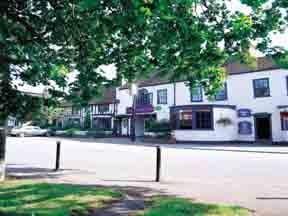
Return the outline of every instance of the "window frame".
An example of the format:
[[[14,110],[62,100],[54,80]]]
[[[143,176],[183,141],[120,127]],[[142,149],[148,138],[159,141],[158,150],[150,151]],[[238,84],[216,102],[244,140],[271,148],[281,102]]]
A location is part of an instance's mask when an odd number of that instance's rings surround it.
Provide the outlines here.
[[[285,81],[286,79],[286,93],[288,96],[288,77],[287,75]]]
[[[195,110],[194,113],[195,113],[194,116],[195,121],[194,130],[206,130],[204,131],[214,130],[214,124],[213,113],[213,109],[211,110],[212,109],[208,110],[205,110],[205,112],[202,108],[202,110]],[[205,113],[209,113],[210,117],[209,115],[210,119],[209,118],[210,127],[208,128],[204,128],[198,127],[198,124],[197,126],[198,122],[197,113],[202,113],[200,112]],[[200,123],[203,125],[205,125],[202,122]]]
[[[253,79],[253,86],[254,98],[258,98],[269,97],[271,96],[270,87],[270,83],[268,82],[270,82],[269,78],[260,78],[256,79]],[[268,91],[268,95],[257,96],[256,93],[256,88],[257,90],[256,86],[256,82],[261,80],[266,80],[268,85],[267,84]]]
[[[76,106],[72,106],[71,114],[74,115],[80,115],[81,113],[81,108],[80,108]]]
[[[92,128],[95,129],[99,129],[105,131],[113,130],[112,129],[112,125],[111,118],[103,117],[94,117],[92,120]],[[105,125],[105,127],[100,127],[98,126],[102,126]],[[105,122],[105,124],[102,123]],[[106,127],[107,126],[109,127]]]
[[[215,129],[214,122],[214,114],[213,107],[209,106],[205,106],[195,107],[192,106],[191,108],[178,108],[172,111],[171,112],[170,116],[174,118],[171,119],[173,119],[171,123],[173,125],[172,129],[173,128],[176,130],[184,130],[203,131],[212,131]],[[197,112],[205,111],[210,113],[210,121],[211,127],[209,128],[198,128],[197,125]],[[191,122],[191,128],[181,128],[181,123],[182,113],[186,113],[184,112],[191,112],[192,117]]]
[[[138,93],[136,97],[136,106],[151,105],[153,104],[153,94],[152,92],[148,92],[148,90],[144,88],[145,89],[140,89],[138,92]]]
[[[110,109],[110,104],[98,104],[98,113],[101,114],[109,113]],[[103,109],[104,107],[107,109]],[[101,108],[102,107],[102,110]]]
[[[203,102],[203,90],[202,86],[198,85],[200,86],[197,86],[193,87],[190,91],[190,101],[193,102]],[[200,99],[198,100],[193,100],[193,89],[194,89],[197,88],[200,90]]]
[[[224,89],[223,89],[219,91],[218,91],[214,98],[215,98],[215,101],[224,101],[228,100],[228,93],[227,86],[227,82],[225,82],[224,85]],[[221,99],[217,98],[217,95],[220,91],[224,91],[224,98],[219,98]]]
[[[288,121],[288,120],[284,120],[283,116],[282,116],[284,112],[280,112],[280,116],[281,126],[281,130],[284,131],[288,131],[288,123],[285,124],[285,121]]]
[[[188,109],[186,110],[182,110],[178,112],[178,117],[177,119],[179,120],[178,124],[177,124],[180,130],[193,130],[193,121],[194,119],[193,112],[190,108],[188,111]],[[192,127],[187,128],[189,127],[185,128],[181,128],[183,124],[182,121],[187,121],[185,122],[192,121],[190,122],[191,126]],[[184,120],[181,118],[183,118],[183,114],[188,114],[186,113],[191,113],[191,119],[187,120],[188,119]]]
[[[168,93],[167,89],[158,89],[157,92],[157,104],[168,104]],[[159,94],[164,94],[162,95]]]

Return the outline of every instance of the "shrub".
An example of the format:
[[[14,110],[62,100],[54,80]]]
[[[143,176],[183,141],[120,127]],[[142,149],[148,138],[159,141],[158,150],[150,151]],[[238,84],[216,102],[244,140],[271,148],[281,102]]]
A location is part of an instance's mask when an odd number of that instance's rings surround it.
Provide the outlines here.
[[[89,111],[85,113],[84,126],[85,129],[87,129],[91,128],[91,115]]]
[[[89,129],[87,134],[88,136],[99,137],[97,138],[101,137],[105,137],[112,134],[112,130],[111,129],[107,129],[103,130],[105,129],[93,128],[95,129]]]
[[[171,133],[171,129],[170,122],[166,120],[158,121],[154,120],[150,120],[145,122],[145,130],[148,132],[161,133],[166,134],[164,133],[169,134]]]
[[[66,135],[71,136],[75,134],[75,132],[80,131],[80,129],[78,128],[70,128],[65,130]]]

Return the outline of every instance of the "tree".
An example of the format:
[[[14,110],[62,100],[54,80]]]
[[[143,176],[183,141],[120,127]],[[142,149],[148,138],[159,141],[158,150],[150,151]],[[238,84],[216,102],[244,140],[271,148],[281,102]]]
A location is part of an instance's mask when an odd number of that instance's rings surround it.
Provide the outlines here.
[[[223,67],[228,58],[234,58],[253,65],[253,59],[249,53],[249,49],[253,41],[257,49],[270,55],[281,56],[282,49],[270,47],[270,32],[283,30],[287,24],[287,0],[260,0],[254,1],[240,0],[252,10],[247,14],[240,11],[230,11],[227,6],[228,0],[123,0],[104,1],[86,0],[7,0],[0,2],[0,119],[3,124],[9,115],[14,115],[25,108],[21,106],[26,103],[26,98],[15,88],[13,80],[18,79],[25,83],[35,86],[42,84],[49,86],[52,98],[63,97],[68,87],[70,97],[85,105],[92,96],[100,95],[103,85],[117,85],[123,79],[131,83],[157,69],[172,79],[185,79],[190,87],[198,83],[202,84],[208,94],[213,94],[222,84],[225,74]],[[113,80],[108,80],[97,70],[101,64],[113,64],[117,66],[117,78]],[[77,76],[74,82],[69,84],[67,77],[70,71],[77,71]]]
[[[91,115],[89,111],[87,111],[86,113],[85,111],[84,124],[84,128],[87,129],[91,128]]]
[[[64,109],[60,107],[52,105],[50,106],[41,105],[43,106],[38,106],[40,107],[38,111],[33,113],[32,112],[32,116],[31,120],[34,122],[38,122],[40,125],[44,125],[46,126],[50,125],[51,126],[55,120],[56,120],[63,115]]]

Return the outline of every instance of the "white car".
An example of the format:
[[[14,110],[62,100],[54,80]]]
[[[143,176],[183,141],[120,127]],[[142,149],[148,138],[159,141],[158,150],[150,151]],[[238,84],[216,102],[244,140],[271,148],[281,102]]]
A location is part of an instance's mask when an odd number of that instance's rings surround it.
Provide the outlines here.
[[[41,129],[40,127],[36,126],[26,126],[18,128],[13,128],[10,133],[10,135],[15,136],[22,136],[20,137],[29,136],[49,136],[50,133],[49,130],[45,129]]]

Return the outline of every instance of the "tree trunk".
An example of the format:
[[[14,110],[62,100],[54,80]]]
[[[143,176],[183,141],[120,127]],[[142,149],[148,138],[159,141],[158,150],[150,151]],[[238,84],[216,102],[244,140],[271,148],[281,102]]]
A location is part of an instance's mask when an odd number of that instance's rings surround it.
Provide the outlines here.
[[[6,148],[6,129],[5,127],[1,127],[0,130],[0,181],[4,181],[6,176],[6,166],[5,162]]]
[[[10,111],[11,113],[11,108],[9,105],[10,101],[8,100],[16,95],[11,94],[12,84],[11,86],[12,80],[12,79],[10,75],[10,65],[0,60],[0,102],[1,106],[0,113],[0,181],[5,181],[6,171],[5,157],[6,153],[6,136],[7,122]],[[0,52],[4,52],[6,51],[2,50]]]

